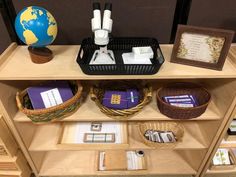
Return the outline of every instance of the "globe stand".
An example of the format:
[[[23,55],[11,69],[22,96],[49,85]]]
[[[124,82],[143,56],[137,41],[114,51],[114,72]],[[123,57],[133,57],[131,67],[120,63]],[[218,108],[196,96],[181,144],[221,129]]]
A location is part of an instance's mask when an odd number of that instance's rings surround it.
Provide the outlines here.
[[[49,62],[53,57],[53,54],[51,50],[46,47],[38,47],[40,48],[29,46],[28,48],[32,62],[36,63],[37,64],[41,64]]]

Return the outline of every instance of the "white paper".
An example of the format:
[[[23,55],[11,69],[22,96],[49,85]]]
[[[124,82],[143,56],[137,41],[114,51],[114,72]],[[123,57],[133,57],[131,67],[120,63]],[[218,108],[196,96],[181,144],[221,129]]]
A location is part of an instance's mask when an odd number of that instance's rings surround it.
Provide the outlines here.
[[[194,105],[190,103],[170,103],[170,105],[178,107],[183,107],[187,108],[194,107]]]
[[[116,144],[122,143],[122,124],[118,122],[103,122],[102,125],[101,131],[98,132],[101,133],[114,133],[115,135],[115,142],[113,143],[118,143]],[[76,123],[76,128],[75,135],[73,143],[78,144],[84,144],[84,134],[87,133],[99,133],[97,132],[91,131],[91,123],[87,122],[78,122],[80,123]],[[90,143],[85,143],[88,144]],[[107,143],[109,143],[108,141]],[[93,142],[92,144],[94,144]]]
[[[134,54],[132,53],[123,53],[122,56],[124,64],[152,64],[150,58],[146,57],[141,58],[137,59],[134,58]]]
[[[100,152],[99,155],[99,169],[100,171],[104,171],[106,168],[104,163],[105,161],[105,152]]]
[[[215,37],[207,35],[197,34],[187,33],[183,33],[181,37],[180,45],[178,51],[177,57],[190,60],[196,60],[209,63],[217,63],[222,49],[225,41],[225,38],[221,37]]]
[[[139,165],[142,165],[142,159],[143,157],[138,156],[135,151],[128,151],[126,152],[127,160],[127,169],[130,170],[138,170],[143,169],[143,167]]]
[[[226,149],[218,149],[213,159],[213,164],[216,165],[228,165],[232,164],[230,162],[229,151]]]
[[[59,92],[58,88],[56,88],[43,92],[40,93],[42,99],[45,106],[45,108],[47,108],[58,105],[62,103],[63,103],[63,101]]]

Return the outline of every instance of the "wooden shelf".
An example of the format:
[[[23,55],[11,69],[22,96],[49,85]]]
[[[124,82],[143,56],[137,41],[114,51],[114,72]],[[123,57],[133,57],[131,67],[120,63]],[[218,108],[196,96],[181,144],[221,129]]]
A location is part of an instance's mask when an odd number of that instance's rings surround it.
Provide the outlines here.
[[[228,135],[222,142],[220,146],[220,148],[236,148],[236,135],[233,136],[231,135],[232,136]]]
[[[51,124],[38,126],[29,148],[30,151],[50,151],[73,150],[90,150],[113,149],[135,149],[133,150],[140,149],[155,149],[145,145],[142,141],[140,136],[138,132],[138,128],[136,123],[129,123],[128,130],[128,134],[129,134],[128,138],[129,146],[127,145],[121,146],[117,145],[109,146],[98,146],[94,145],[86,146],[78,146],[72,145],[62,146],[58,145],[58,140],[60,136],[61,130],[61,124],[57,123],[53,123],[55,124]],[[174,148],[179,150],[182,149],[203,149],[207,148],[209,143],[205,138],[204,134],[202,132],[199,128],[199,125],[195,122],[187,122],[183,124],[185,129],[184,137],[182,143],[179,144]]]
[[[45,158],[39,174],[39,176],[69,176],[76,175],[74,176],[99,175],[137,175],[155,175],[169,174],[171,175],[175,174],[182,175],[187,175],[185,174],[193,175],[197,173],[179,154],[172,150],[168,151],[158,151],[153,150],[149,151],[146,151],[147,158],[148,170],[138,171],[121,171],[123,172],[118,171],[102,172],[96,170],[97,164],[97,151],[74,151],[52,152],[48,152]]]
[[[27,169],[28,170],[21,172],[23,171],[8,171],[10,170],[4,171],[0,170],[0,176],[3,177],[30,177],[31,175],[31,170]]]
[[[0,176],[3,175],[4,176],[5,175],[11,177],[20,176],[21,174],[21,172],[19,171],[1,171],[0,169]]]
[[[235,175],[236,171],[236,166],[235,168],[223,170],[207,170],[207,172],[205,173],[210,174],[227,174],[234,173]]]
[[[77,112],[70,116],[60,121],[117,121],[102,113],[92,100],[91,100],[89,96],[88,96],[85,101],[78,110]],[[143,110],[129,119],[129,121],[138,121],[157,120],[174,120],[176,119],[171,119],[160,113],[156,103],[155,96],[153,96],[153,100],[152,101],[149,105],[145,106]],[[195,119],[188,119],[191,120],[216,120],[220,119],[222,114],[219,110],[215,104],[213,99],[210,103],[205,113],[203,114],[199,117]],[[31,122],[31,120],[21,112],[19,112],[15,115],[14,120],[18,122]]]
[[[103,75],[87,75],[82,72],[79,66],[76,62],[76,60],[80,46],[78,45],[73,45],[49,46],[49,48],[53,50],[55,56],[53,60],[49,62],[42,65],[32,63],[30,59],[28,51],[26,46],[18,46],[14,43],[0,56],[0,80],[44,80],[67,79],[90,80],[129,79],[156,79],[195,78],[236,78],[236,70],[235,63],[231,61],[230,57],[227,58],[222,71],[218,71],[183,65],[180,64],[170,63],[170,58],[172,51],[172,45],[161,45],[162,52],[165,58],[165,62],[157,74],[151,75],[125,75],[121,77],[120,75],[115,76]],[[233,44],[232,48],[236,46]]]
[[[6,156],[0,156],[1,158],[0,159],[0,163],[3,162],[16,162],[17,158],[17,156],[12,157]]]

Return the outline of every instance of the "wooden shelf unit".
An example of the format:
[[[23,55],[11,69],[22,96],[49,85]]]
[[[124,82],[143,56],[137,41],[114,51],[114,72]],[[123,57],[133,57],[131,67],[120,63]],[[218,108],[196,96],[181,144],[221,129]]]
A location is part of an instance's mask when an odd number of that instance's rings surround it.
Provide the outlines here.
[[[166,60],[158,73],[154,75],[132,76],[103,76],[84,75],[76,62],[76,59],[80,46],[49,46],[54,51],[55,57],[51,62],[41,65],[33,64],[30,60],[26,46],[17,46],[14,42],[0,57],[0,109],[16,138],[29,163],[37,177],[44,176],[71,176],[100,175],[113,176],[117,175],[121,176],[126,175],[193,175],[197,177],[204,177],[203,172],[213,151],[218,144],[223,131],[232,117],[231,115],[236,105],[236,56],[234,56],[236,45],[232,45],[231,49],[224,66],[223,71],[217,71],[177,64],[170,63],[170,58],[172,45],[161,45],[162,51]],[[184,121],[171,119],[161,114],[156,106],[155,93],[151,103],[145,107],[142,111],[127,121],[129,129],[128,139],[130,145],[124,149],[144,149],[148,159],[148,166],[146,171],[99,172],[96,167],[98,150],[104,150],[108,147],[92,147],[87,148],[77,147],[62,148],[57,146],[58,132],[63,122],[92,121],[114,121],[114,120],[102,114],[93,102],[88,97],[76,113],[65,119],[51,124],[35,125],[24,115],[18,111],[15,102],[15,96],[17,91],[46,80],[56,80],[83,80],[83,84],[88,86],[92,83],[102,80],[131,79],[141,79],[153,85],[154,90],[169,82],[184,81],[198,82],[208,89],[212,95],[212,101],[204,114],[198,118]],[[185,132],[183,142],[173,149],[155,149],[148,147],[142,143],[138,134],[136,125],[138,121],[174,121],[183,124],[185,128]],[[120,149],[125,147],[114,146],[110,149]]]
[[[0,176],[3,177],[30,177],[31,173],[31,169],[30,169],[24,156],[16,142],[4,119],[2,115],[0,115],[0,147],[1,151],[0,156]]]

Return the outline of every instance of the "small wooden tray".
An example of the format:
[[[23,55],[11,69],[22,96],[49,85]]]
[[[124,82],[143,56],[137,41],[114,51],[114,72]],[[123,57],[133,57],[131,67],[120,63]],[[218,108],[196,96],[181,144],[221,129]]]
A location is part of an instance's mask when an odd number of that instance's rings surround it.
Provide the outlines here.
[[[236,168],[236,160],[233,152],[230,148],[229,151],[229,155],[231,163],[231,165],[213,165],[212,161],[210,167],[209,169],[212,170],[228,170]]]
[[[57,145],[59,147],[65,149],[73,147],[73,149],[109,149],[118,148],[125,149],[129,147],[128,138],[128,128],[127,123],[123,122],[121,122],[121,128],[122,134],[121,139],[121,143],[99,143],[95,142],[91,143],[78,143],[74,142],[74,140],[76,133],[76,124],[74,123],[63,123]],[[98,133],[100,132],[96,132],[94,133]]]
[[[97,164],[96,167],[97,171],[101,172],[101,173],[109,171],[115,171],[117,172],[122,171],[120,172],[129,171],[143,171],[147,170],[147,156],[145,155],[143,159],[142,157],[142,167],[143,169],[132,170],[128,170],[128,167],[126,154],[128,150],[106,150],[108,151],[103,151],[110,156],[105,159],[105,163],[107,163],[107,169],[105,170],[99,170],[100,156],[100,150],[97,154],[96,160]]]

